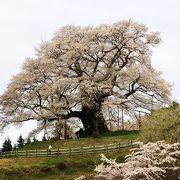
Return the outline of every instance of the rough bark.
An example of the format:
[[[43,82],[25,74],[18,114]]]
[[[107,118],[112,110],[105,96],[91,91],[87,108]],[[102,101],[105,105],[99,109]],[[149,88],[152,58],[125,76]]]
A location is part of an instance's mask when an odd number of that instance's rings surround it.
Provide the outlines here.
[[[108,129],[104,118],[102,113],[100,109],[99,110],[95,108],[93,109],[92,107],[92,109],[88,107],[83,107],[82,110],[82,118],[81,118],[83,125],[85,129],[85,133],[88,135],[92,135],[101,134],[108,131]]]
[[[106,124],[105,119],[102,112],[102,103],[104,100],[105,96],[101,94],[98,92],[90,95],[84,94],[83,94],[82,109],[82,114],[81,119],[87,135],[100,134],[101,134],[108,131],[107,125]]]

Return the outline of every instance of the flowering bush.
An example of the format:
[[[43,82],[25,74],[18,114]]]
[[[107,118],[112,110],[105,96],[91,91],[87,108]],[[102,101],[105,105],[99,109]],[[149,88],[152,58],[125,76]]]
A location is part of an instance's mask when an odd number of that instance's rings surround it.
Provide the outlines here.
[[[135,148],[131,150],[131,154],[125,157],[125,163],[118,164],[115,159],[110,159],[106,158],[102,153],[101,158],[102,162],[100,165],[96,166],[95,170],[96,174],[88,177],[80,177],[80,179],[84,179],[109,180],[159,180],[175,180],[180,179],[180,168],[178,164],[180,159],[180,143],[172,144],[166,144],[163,140],[155,143],[150,143],[143,145],[141,144],[139,148]]]

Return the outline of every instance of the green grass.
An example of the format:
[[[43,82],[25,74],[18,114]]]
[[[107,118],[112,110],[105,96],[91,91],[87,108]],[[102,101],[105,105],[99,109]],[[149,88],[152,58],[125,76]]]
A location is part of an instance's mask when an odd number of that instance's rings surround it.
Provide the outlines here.
[[[61,179],[66,180],[70,180],[78,176],[92,174],[96,165],[100,163],[100,158],[99,154],[95,154],[97,155],[76,156],[68,157],[62,157],[54,158],[56,157],[49,158],[45,157],[37,158],[19,158],[7,159],[8,160],[12,160],[2,166],[1,166],[0,170],[0,180],[6,180],[10,179],[17,180],[23,179],[24,180],[34,180],[32,179],[38,180]],[[119,162],[123,162],[124,160],[124,156],[128,154],[128,151],[122,151],[120,152],[113,152],[105,153],[108,158],[116,158],[118,163]],[[0,164],[1,162],[2,158],[1,160],[0,158]]]
[[[12,158],[0,158],[0,180],[9,180],[7,179],[14,180],[54,180],[58,179],[63,180],[69,180],[73,179],[82,175],[87,175],[92,174],[96,165],[100,163],[100,158],[99,154],[89,154],[91,155],[78,156],[42,157]],[[122,131],[124,132],[118,131],[120,132],[110,132],[99,137],[94,138],[92,137],[75,139],[63,140],[56,141],[54,140],[41,142],[37,142],[27,145],[22,149],[46,149],[50,143],[54,149],[59,148],[67,148],[72,147],[87,146],[107,144],[117,142],[127,141],[137,139],[141,137],[138,131]],[[123,149],[119,152],[108,152],[104,154],[109,158],[117,159],[117,162],[124,162],[124,157],[129,153],[129,149]]]
[[[170,106],[166,108],[157,109],[153,111],[150,115],[144,117],[144,118],[142,121],[142,123],[141,134],[144,142],[149,142],[149,141],[153,142],[157,141],[164,140],[169,143],[171,143],[180,142],[180,138],[179,134],[180,128],[180,106],[175,103]]]
[[[121,142],[125,141],[134,140],[140,138],[140,134],[139,131],[119,131],[115,132],[109,132],[101,136],[95,137],[80,138],[76,139],[60,140],[55,140],[45,141],[35,142],[27,145],[20,149],[22,150],[26,150],[31,149],[31,150],[40,149],[47,149],[50,144],[52,145],[53,149],[63,148],[67,148],[72,147],[70,148],[77,147],[88,146],[101,145],[113,143],[117,142]]]

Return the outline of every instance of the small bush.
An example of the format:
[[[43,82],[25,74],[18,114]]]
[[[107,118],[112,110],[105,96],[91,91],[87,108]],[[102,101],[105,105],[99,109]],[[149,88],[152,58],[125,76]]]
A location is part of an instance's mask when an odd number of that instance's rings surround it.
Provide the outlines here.
[[[165,140],[168,142],[174,143],[179,141],[180,139],[180,107],[178,106],[170,106],[169,108],[165,108],[156,110],[150,115],[145,117],[142,122],[142,132],[141,130],[142,136],[144,141],[147,142],[151,141],[152,142],[154,141]]]
[[[67,169],[67,167],[65,163],[61,162],[60,162],[55,166],[60,170],[62,170]]]

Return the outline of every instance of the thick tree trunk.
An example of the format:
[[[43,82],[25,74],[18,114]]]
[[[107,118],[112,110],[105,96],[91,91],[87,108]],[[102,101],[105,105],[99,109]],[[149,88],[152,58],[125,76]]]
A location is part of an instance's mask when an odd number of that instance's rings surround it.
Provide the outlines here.
[[[86,99],[82,104],[82,110],[80,111],[71,111],[67,114],[60,117],[63,119],[68,119],[73,117],[77,117],[81,120],[84,127],[85,131],[81,130],[83,134],[82,136],[87,136],[101,134],[107,132],[108,132],[108,130],[105,119],[102,112],[101,104],[102,104],[101,102],[91,101],[88,99]],[[57,120],[57,117],[53,117],[48,119],[48,121],[52,121]]]
[[[102,111],[102,103],[103,103],[105,98],[109,96],[111,93],[111,89],[105,88],[107,89],[99,90],[98,90],[97,86],[91,86],[90,90],[82,85],[80,89],[81,89],[82,106],[82,110],[78,112],[71,112],[69,115],[69,117],[76,117],[80,118],[83,124],[85,130],[84,132],[81,128],[81,132],[85,134],[83,135],[90,135],[101,134],[107,132],[108,130]]]
[[[83,125],[85,129],[85,133],[88,135],[99,134],[101,134],[108,131],[108,130],[103,114],[101,110],[101,103],[93,101],[93,102],[88,101],[88,103],[83,103],[82,108],[82,114],[81,118]]]
[[[90,113],[86,111],[83,112],[82,122],[85,129],[86,134],[89,135],[97,134],[101,134],[108,131],[108,129],[104,118],[101,112],[98,112]]]

